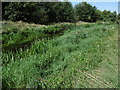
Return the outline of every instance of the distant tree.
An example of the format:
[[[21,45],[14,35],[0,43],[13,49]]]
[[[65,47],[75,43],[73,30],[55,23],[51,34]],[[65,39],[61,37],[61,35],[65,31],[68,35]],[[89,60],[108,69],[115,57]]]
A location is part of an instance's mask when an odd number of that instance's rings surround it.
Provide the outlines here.
[[[94,5],[94,7],[87,3],[88,2],[83,2],[81,3],[80,3],[75,6],[75,10],[78,20],[89,22],[93,22],[97,21],[98,13],[97,14],[97,9]]]
[[[74,22],[74,10],[71,3],[69,2],[63,2],[64,12],[63,11],[64,15],[63,13],[63,19],[67,22]]]
[[[115,22],[117,18],[117,14],[116,11],[113,12],[109,15],[111,16],[109,16],[111,21],[114,22]]]
[[[120,20],[120,14],[118,14],[118,20]]]
[[[93,8],[92,6],[91,15],[90,13],[91,20],[89,21],[94,22],[95,22],[101,19],[101,14],[100,13],[95,6]]]
[[[43,2],[39,4],[43,9],[44,7],[44,11],[45,9],[47,16],[48,14],[48,23],[61,22],[73,22],[74,20],[74,11],[71,3],[69,2],[49,2],[45,3],[47,2]]]
[[[48,24],[59,22],[75,22],[80,20],[82,21],[91,22],[95,22],[100,20],[107,21],[116,21],[117,13],[115,12],[111,12],[106,10],[102,11],[98,10],[96,7],[91,5],[86,2],[78,3],[80,4],[75,5],[75,8],[73,8],[71,3],[69,1],[65,0],[62,2],[55,0],[57,2],[3,2],[2,5],[2,16],[4,20],[8,20],[17,21],[21,20],[30,23]]]
[[[54,2],[43,2],[39,4],[41,5],[40,6],[45,9],[46,12],[48,16],[48,23],[51,23],[56,21],[56,11],[54,9],[56,3]]]
[[[48,22],[48,16],[44,8],[38,8],[40,9],[36,9],[35,13],[34,11],[30,18],[31,22],[42,24],[47,24]]]
[[[98,15],[97,15],[96,19],[97,17],[97,21],[102,21],[103,19],[103,15],[102,11],[101,11],[97,9],[96,11]]]
[[[60,2],[56,4],[54,10],[55,8],[56,14],[56,20],[60,22],[74,22],[74,10],[71,3],[69,2]]]
[[[117,13],[115,12],[116,11],[112,12],[108,10],[109,11],[105,10],[102,12],[103,18],[103,20],[106,21],[112,21],[112,22],[116,21],[117,17]]]
[[[117,17],[117,23],[120,24],[120,14],[118,14]]]
[[[9,4],[9,2],[2,2],[2,19],[7,20],[8,19],[8,15],[6,14],[6,10],[5,9]]]
[[[103,21],[110,21],[109,15],[110,17],[110,11],[105,10],[101,13],[103,13]]]
[[[3,14],[3,19],[8,20],[17,21],[21,20],[27,22],[40,23],[44,24],[48,23],[49,20],[53,19],[52,17],[55,15],[52,15],[52,11],[51,14],[50,15],[49,12],[53,10],[51,10],[52,5],[47,5],[49,4],[47,3],[44,4],[44,2],[39,3],[37,2],[11,2],[9,3],[3,2],[3,11],[4,9]],[[50,19],[49,18],[50,16],[52,18]],[[47,6],[51,6],[49,7]],[[49,15],[49,17],[47,16]]]
[[[7,19],[15,21],[19,21],[20,20],[30,22],[32,21],[29,19],[34,12],[35,10],[36,12],[37,4],[38,3],[24,2],[11,2],[6,5],[4,4],[7,2],[3,2],[3,8],[4,12],[3,15],[3,19]]]

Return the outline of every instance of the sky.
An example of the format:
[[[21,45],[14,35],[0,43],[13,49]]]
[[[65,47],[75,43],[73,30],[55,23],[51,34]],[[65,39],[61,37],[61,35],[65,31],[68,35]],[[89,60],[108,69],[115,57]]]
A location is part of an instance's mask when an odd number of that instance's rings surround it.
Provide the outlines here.
[[[96,8],[103,11],[104,10],[109,10],[113,12],[114,11],[116,11],[118,14],[118,2],[114,1],[116,2],[87,2],[93,6],[94,6],[98,7]],[[74,7],[76,3],[77,4],[81,2],[76,1],[78,2],[72,2],[74,1],[71,2]],[[119,8],[120,10],[120,6],[119,4]],[[96,0],[94,0],[94,1],[95,1]]]
[[[119,1],[118,8],[118,13],[120,13],[120,3]]]

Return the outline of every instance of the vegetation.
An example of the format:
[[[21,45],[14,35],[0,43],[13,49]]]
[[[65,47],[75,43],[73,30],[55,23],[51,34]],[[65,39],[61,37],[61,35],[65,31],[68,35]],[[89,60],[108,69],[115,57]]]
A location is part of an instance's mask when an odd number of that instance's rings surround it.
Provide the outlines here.
[[[117,88],[118,86],[118,54],[118,28],[116,22],[116,17],[119,24],[119,19],[120,13],[117,18],[116,12],[111,12],[106,10],[102,11],[98,10],[95,6],[92,6],[86,2],[78,3],[74,8],[70,2],[61,2],[57,0],[57,2],[25,2],[2,2],[3,8],[3,12],[2,13],[4,21],[1,21],[2,25],[2,31],[0,34],[0,40],[2,43],[0,46],[2,49],[1,55],[2,61],[2,70],[0,66],[0,71],[2,71],[2,84],[4,89],[13,88]]]
[[[77,16],[78,20],[80,20],[88,22],[96,22],[99,18],[100,17],[98,13],[97,12],[97,8],[92,6],[86,2],[82,2],[82,3],[76,5],[75,8],[76,13],[78,17]]]
[[[17,42],[19,41],[19,43],[23,43],[23,40],[27,39],[26,35],[28,35],[30,40],[31,39],[38,35],[42,37],[40,38],[36,38],[33,42],[32,40],[31,45],[25,48],[21,48],[19,47],[16,51],[12,49],[13,50],[7,50],[3,48],[2,56],[3,62],[3,87],[5,88],[9,87],[10,88],[26,88],[24,87],[33,88],[57,88],[84,87],[82,88],[91,87],[117,87],[117,66],[115,66],[117,63],[117,45],[116,47],[117,41],[117,33],[116,28],[117,28],[115,24],[103,24],[97,23],[95,24],[81,24],[74,27],[74,25],[70,28],[71,24],[68,24],[68,26],[61,34],[57,34],[50,36],[48,31],[47,33],[41,32],[43,28],[44,27],[38,28],[37,27],[33,30],[31,27],[29,30],[23,29],[25,30],[20,31],[18,26],[15,27],[19,29],[15,31],[14,32],[13,26],[7,28],[11,28],[11,29],[10,33],[6,28],[7,31],[3,32],[3,41],[5,40],[11,42],[17,46]],[[97,79],[99,82],[99,80],[103,83],[99,83],[94,84],[95,80],[91,81],[94,78],[90,78],[87,74],[84,75],[84,73],[89,73],[90,74],[95,73],[95,70],[97,70],[101,69],[101,67],[105,70],[107,66],[107,70],[111,70],[111,67],[113,71],[109,71],[107,74],[110,74],[109,77],[106,76],[106,72],[100,71],[102,74],[100,75],[100,79]],[[65,27],[64,28],[67,26],[67,24],[60,24],[56,24],[52,26],[48,26],[43,29],[49,30],[53,32],[55,28],[58,28],[58,30],[63,30],[59,28]],[[10,46],[9,42],[4,42],[4,44]],[[112,55],[114,56],[109,58],[106,56],[110,56]],[[47,38],[43,37],[45,34]],[[111,48],[109,54],[109,49],[107,48]],[[8,40],[4,39],[8,37]],[[23,39],[21,41],[18,39]],[[102,66],[104,63],[104,67],[102,67]],[[86,78],[84,80],[84,77],[88,77]],[[61,27],[56,27],[56,26],[60,26]],[[5,29],[7,26],[6,24]],[[25,33],[23,34],[20,33]]]
[[[111,12],[106,10],[102,11],[98,10],[96,7],[91,5],[86,2],[84,2],[77,4],[74,8],[70,2],[63,2],[57,1],[59,2],[38,2],[40,3],[32,2],[4,2],[2,3],[3,11],[2,15],[4,20],[8,20],[17,21],[21,20],[26,22],[33,23],[44,24],[48,24],[60,22],[72,22],[83,21],[88,22],[105,21],[112,21],[112,22],[116,21],[117,13],[115,12]]]
[[[13,2],[9,3],[11,2],[6,3],[6,2],[4,3],[3,1],[3,19],[8,20],[18,21],[20,20],[25,21],[30,23],[31,22],[43,24],[47,24],[57,22],[73,22],[74,20],[73,8],[71,3],[69,2],[46,2],[48,3],[44,2],[37,3],[33,2]],[[16,7],[17,5],[17,9]]]

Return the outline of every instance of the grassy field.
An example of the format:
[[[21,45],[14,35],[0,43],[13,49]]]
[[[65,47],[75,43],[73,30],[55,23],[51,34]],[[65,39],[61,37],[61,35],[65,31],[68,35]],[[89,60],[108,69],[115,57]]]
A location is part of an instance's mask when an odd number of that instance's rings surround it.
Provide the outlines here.
[[[1,37],[3,50],[2,51],[2,58],[3,62],[2,67],[2,75],[3,87],[5,88],[9,87],[10,88],[47,88],[114,88],[118,87],[118,32],[117,25],[113,23],[96,23],[92,24],[88,23],[84,24],[75,24],[69,23],[57,24],[48,26],[40,25],[26,25],[16,24],[12,22],[3,25],[2,38]]]

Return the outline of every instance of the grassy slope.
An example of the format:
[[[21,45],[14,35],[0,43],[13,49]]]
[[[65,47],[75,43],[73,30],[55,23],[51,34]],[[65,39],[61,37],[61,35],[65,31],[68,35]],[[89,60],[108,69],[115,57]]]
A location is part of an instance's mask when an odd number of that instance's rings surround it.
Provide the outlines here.
[[[48,40],[44,39],[40,40],[37,40],[31,45],[32,46],[24,51],[22,49],[16,53],[11,52],[5,53],[3,51],[3,64],[4,62],[3,69],[3,84],[5,88],[5,85],[11,87],[47,87],[75,87],[79,88],[92,87],[117,87],[117,59],[117,30],[116,25],[110,24],[112,25],[103,25],[94,24],[90,25],[84,25],[78,26],[70,30],[64,31],[64,35],[56,37],[56,38]]]
[[[16,49],[18,50],[20,48],[25,48],[27,45],[27,47],[31,45],[31,43],[35,41],[37,38],[37,40],[40,39],[45,38],[43,39],[47,38],[46,39],[52,38],[51,39],[56,36],[60,35],[66,30],[74,27],[76,25],[72,23],[60,23],[53,25],[43,26],[45,25],[38,25],[30,24],[19,22],[13,22],[5,21],[8,23],[3,24],[2,31],[2,38],[0,38],[0,42],[2,39],[2,50],[5,51],[16,51]]]
[[[104,53],[102,53],[103,57],[103,61],[100,63],[99,67],[98,67],[95,69],[90,71],[84,72],[78,71],[81,73],[79,73],[77,78],[75,87],[81,87],[80,85],[82,84],[82,86],[84,81],[84,85],[83,87],[87,87],[102,88],[100,87],[107,88],[114,88],[119,86],[117,86],[118,84],[118,48],[117,50],[118,46],[118,32],[116,27],[115,29],[116,31],[112,34],[114,35],[104,38],[105,40],[103,41],[105,49]],[[81,84],[81,80],[83,81]],[[84,77],[84,80],[83,79]]]

